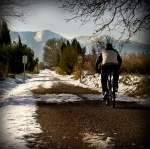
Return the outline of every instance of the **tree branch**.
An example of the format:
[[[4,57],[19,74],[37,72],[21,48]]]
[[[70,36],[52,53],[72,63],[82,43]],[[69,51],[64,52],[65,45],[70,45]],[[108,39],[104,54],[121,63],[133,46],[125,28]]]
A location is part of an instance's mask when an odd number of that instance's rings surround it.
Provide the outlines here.
[[[74,19],[78,20],[79,18],[82,22],[82,25],[84,25],[91,21],[96,25],[98,26],[98,29],[96,29],[94,35],[98,35],[102,33],[103,31],[107,29],[110,31],[113,29],[116,30],[121,33],[120,40],[125,32],[128,35],[127,40],[133,36],[138,32],[141,30],[145,30],[150,29],[150,1],[148,0],[96,0],[64,0],[63,4],[61,8],[64,12],[68,12],[74,15],[73,16],[73,17],[68,19],[68,21],[74,20]],[[62,0],[57,0],[60,1]]]

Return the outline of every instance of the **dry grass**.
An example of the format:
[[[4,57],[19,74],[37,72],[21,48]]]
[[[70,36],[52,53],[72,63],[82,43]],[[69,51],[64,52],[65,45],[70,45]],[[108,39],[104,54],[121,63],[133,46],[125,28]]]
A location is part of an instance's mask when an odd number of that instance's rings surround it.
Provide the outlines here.
[[[130,73],[146,74],[150,74],[150,55],[147,55],[143,53],[144,54],[136,54],[132,53],[130,54],[124,54],[122,57],[123,60],[120,72],[123,73],[132,74]]]
[[[55,72],[61,75],[65,75],[67,74],[58,67],[52,67],[51,70],[53,71],[57,71]]]
[[[86,61],[84,64],[84,69],[91,73],[95,73],[95,66],[96,58],[94,62],[92,61]]]
[[[73,74],[74,78],[75,80],[76,78],[76,80],[80,78],[80,69],[78,65],[77,64],[74,68]]]
[[[67,84],[59,82],[60,83],[55,83],[52,87],[47,89],[48,88],[44,88],[41,86],[39,86],[38,89],[36,89],[32,90],[33,93],[38,94],[58,94],[62,93],[69,94],[78,94],[76,95],[81,94],[99,94],[100,92],[93,90],[92,90],[88,88],[83,88],[79,86],[75,86],[71,84]]]

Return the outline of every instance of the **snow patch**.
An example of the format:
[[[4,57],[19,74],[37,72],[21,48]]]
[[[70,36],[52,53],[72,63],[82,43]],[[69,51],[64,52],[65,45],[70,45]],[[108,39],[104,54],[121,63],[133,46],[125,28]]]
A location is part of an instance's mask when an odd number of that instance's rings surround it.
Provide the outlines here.
[[[55,103],[70,102],[80,101],[84,100],[80,97],[76,95],[70,94],[47,94],[45,95],[39,95],[40,99],[48,103]]]
[[[40,31],[38,32],[37,32],[35,37],[34,38],[37,42],[42,41],[43,34],[44,33]]]

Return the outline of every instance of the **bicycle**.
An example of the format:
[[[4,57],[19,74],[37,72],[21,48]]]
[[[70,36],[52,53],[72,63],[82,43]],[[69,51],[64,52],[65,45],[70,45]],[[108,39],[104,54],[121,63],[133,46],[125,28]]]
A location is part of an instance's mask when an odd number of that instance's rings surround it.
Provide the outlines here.
[[[115,70],[111,69],[107,71],[109,72],[107,83],[108,93],[108,95],[106,101],[106,105],[109,105],[113,107],[114,109],[115,107],[115,100],[116,96],[115,92],[115,88],[113,84],[113,75],[114,71]]]

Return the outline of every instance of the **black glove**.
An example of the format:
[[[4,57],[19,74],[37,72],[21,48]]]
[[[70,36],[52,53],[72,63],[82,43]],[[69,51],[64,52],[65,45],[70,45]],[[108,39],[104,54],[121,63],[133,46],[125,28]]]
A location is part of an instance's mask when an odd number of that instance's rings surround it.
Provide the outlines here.
[[[101,73],[101,69],[96,69],[96,73],[100,73],[99,74]]]

